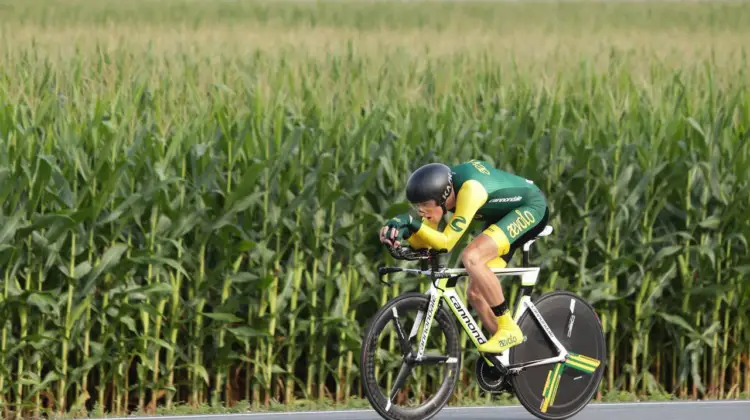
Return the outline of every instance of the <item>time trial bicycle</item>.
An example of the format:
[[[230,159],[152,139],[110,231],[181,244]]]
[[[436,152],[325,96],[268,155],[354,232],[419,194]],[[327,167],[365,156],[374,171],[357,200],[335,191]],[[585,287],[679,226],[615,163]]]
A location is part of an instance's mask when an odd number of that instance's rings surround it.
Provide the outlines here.
[[[462,363],[462,347],[456,322],[460,324],[475,348],[487,339],[456,291],[457,281],[468,274],[465,268],[446,268],[440,261],[446,252],[402,247],[390,250],[396,259],[422,261],[422,268],[380,267],[378,272],[382,282],[385,274],[401,272],[429,277],[432,284],[425,293],[411,292],[402,294],[390,300],[374,315],[365,331],[360,356],[360,367],[364,392],[372,407],[386,420],[426,420],[436,415],[448,402],[456,388]],[[553,229],[548,225],[538,236],[523,243],[522,268],[492,268],[496,275],[521,277],[521,285],[515,305],[514,318],[525,335],[524,342],[501,354],[480,353],[475,366],[475,377],[482,391],[494,393],[512,392],[525,409],[536,417],[547,420],[566,419],[578,413],[591,401],[603,377],[603,363],[606,359],[606,344],[600,319],[590,304],[576,294],[559,290],[546,293],[532,301],[531,294],[538,281],[540,268],[529,266],[530,247],[538,238],[551,234]],[[437,374],[422,376],[416,372],[431,366],[439,368]],[[415,312],[411,329],[406,334],[411,312]],[[438,388],[430,397],[425,396],[430,387]],[[410,378],[423,378],[414,384],[406,384]],[[436,352],[427,352],[427,347],[443,349]],[[438,331],[430,332],[434,321]],[[390,369],[399,369],[395,378]],[[385,366],[376,366],[381,361]]]

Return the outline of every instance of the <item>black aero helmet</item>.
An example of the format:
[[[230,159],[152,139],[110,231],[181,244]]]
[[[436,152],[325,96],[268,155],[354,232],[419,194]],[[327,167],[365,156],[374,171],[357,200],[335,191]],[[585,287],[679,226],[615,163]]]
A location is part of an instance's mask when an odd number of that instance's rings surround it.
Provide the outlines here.
[[[427,201],[431,199],[435,200],[445,213],[445,203],[453,189],[452,176],[451,169],[446,165],[439,163],[430,163],[419,168],[411,174],[407,182],[406,191],[407,199],[412,203],[418,203]]]

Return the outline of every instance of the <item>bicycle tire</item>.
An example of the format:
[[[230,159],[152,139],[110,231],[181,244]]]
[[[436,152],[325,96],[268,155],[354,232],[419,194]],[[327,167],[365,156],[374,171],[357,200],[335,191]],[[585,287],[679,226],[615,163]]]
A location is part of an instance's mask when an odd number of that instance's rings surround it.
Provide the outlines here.
[[[606,361],[606,343],[600,319],[591,305],[579,296],[567,291],[553,291],[538,298],[534,304],[556,337],[568,351],[599,360],[599,366],[590,374],[569,368],[563,369],[558,383],[554,386],[556,394],[552,403],[544,413],[541,408],[544,400],[543,394],[552,376],[551,371],[556,365],[539,366],[530,368],[510,378],[515,393],[520,403],[525,409],[538,418],[545,420],[563,420],[575,415],[586,407],[598,389],[601,382]],[[511,365],[555,356],[557,351],[529,309],[518,320],[519,326],[527,337],[526,341],[510,350],[509,361]]]
[[[427,420],[436,415],[447,403],[455,391],[462,363],[462,351],[458,330],[455,319],[451,317],[452,313],[440,302],[432,325],[431,330],[437,325],[445,335],[448,356],[457,358],[457,363],[445,364],[445,379],[436,393],[417,408],[404,408],[393,405],[386,411],[388,396],[383,393],[378,386],[375,374],[375,354],[379,335],[392,318],[392,311],[395,307],[398,313],[403,313],[409,309],[426,311],[429,305],[429,296],[421,293],[411,292],[396,297],[387,302],[373,317],[363,337],[363,343],[360,354],[360,371],[362,375],[363,391],[370,404],[381,417],[387,420]]]

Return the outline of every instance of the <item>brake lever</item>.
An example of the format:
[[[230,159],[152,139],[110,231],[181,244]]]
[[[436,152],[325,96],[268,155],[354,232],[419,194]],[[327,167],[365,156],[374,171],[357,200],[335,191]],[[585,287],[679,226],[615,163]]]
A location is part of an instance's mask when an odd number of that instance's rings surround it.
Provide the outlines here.
[[[391,273],[403,271],[403,269],[398,267],[379,267],[378,269],[378,273],[381,277]]]
[[[396,267],[378,267],[378,271],[379,279],[380,282],[388,285],[391,286],[394,284],[382,278],[390,273],[393,273],[403,271],[403,269]]]

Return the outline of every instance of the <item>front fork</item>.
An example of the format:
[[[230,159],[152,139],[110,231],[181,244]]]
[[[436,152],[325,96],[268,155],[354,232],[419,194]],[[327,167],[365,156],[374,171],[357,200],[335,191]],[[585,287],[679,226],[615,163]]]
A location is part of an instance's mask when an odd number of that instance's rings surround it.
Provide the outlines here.
[[[422,324],[422,320],[424,317],[424,327],[421,334],[416,360],[419,361],[423,358],[430,329],[443,295],[443,290],[432,285],[426,293],[430,298],[427,311],[418,311],[415,321],[409,336],[409,342],[419,334],[419,329]]]

